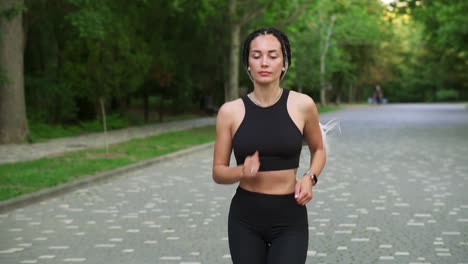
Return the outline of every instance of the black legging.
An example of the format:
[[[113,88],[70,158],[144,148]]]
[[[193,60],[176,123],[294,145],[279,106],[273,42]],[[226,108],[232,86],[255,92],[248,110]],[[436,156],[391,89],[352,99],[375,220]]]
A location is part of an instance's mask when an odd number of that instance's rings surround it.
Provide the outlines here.
[[[229,245],[232,260],[234,264],[304,264],[306,260],[308,245],[308,227],[307,210],[305,206],[298,205],[293,194],[281,195],[273,195],[251,192],[239,187],[236,192],[232,200],[229,214],[228,225]]]

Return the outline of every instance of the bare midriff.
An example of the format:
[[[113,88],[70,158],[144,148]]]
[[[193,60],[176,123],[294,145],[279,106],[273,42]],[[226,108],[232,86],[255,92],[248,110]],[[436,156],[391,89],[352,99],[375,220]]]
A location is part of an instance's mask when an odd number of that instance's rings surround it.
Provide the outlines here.
[[[267,171],[262,171],[258,172],[256,176],[251,178],[241,180],[239,186],[244,189],[253,192],[269,194],[290,194],[295,192],[296,176],[296,169],[287,169],[289,170]]]

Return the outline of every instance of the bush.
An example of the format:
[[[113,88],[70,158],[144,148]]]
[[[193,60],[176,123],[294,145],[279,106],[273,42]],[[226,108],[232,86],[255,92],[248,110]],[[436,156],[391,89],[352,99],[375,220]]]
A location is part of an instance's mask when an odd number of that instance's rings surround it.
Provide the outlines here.
[[[95,132],[99,132],[103,131],[103,127],[101,119],[97,119],[92,121],[81,122],[78,124],[60,125],[56,125],[48,124],[42,121],[33,120],[29,120],[29,125],[30,133],[28,139],[30,143],[39,142],[54,138],[67,137],[76,136],[81,134]],[[108,130],[119,129],[128,127],[129,123],[127,119],[122,117],[118,114],[112,114],[107,117],[107,126]]]
[[[107,129],[110,130],[124,128],[129,126],[128,120],[126,118],[122,118],[119,114],[112,114],[107,116],[106,117],[107,125]],[[84,131],[91,132],[96,132],[103,131],[103,126],[101,116],[99,119],[92,121],[85,122],[81,122],[80,124]]]
[[[29,120],[28,124],[30,132],[28,136],[28,141],[32,143],[44,141],[48,139],[64,137],[73,136],[79,135],[82,131],[81,127],[69,125],[71,126],[53,125],[49,124],[39,121],[33,120]]]
[[[43,76],[36,76],[30,75],[25,76],[25,91],[28,113],[29,118],[40,122],[55,123],[62,123],[75,120],[78,109],[75,99],[76,95],[72,88],[52,73],[48,73]]]
[[[439,101],[456,101],[458,98],[458,91],[451,89],[444,89],[442,90],[438,90],[436,93],[436,100]]]

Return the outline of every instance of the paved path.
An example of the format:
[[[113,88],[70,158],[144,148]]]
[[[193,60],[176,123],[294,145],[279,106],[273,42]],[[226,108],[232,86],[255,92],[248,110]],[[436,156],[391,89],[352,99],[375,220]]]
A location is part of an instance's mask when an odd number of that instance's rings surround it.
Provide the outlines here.
[[[321,116],[323,122],[335,117],[340,120],[342,133],[330,136],[331,152],[327,165],[315,190],[314,200],[308,204],[310,240],[307,263],[365,264],[369,263],[444,264],[468,263],[468,110],[459,105],[385,105],[372,107],[356,108]],[[215,264],[230,263],[226,229],[228,206],[235,189],[234,185],[223,186],[214,184],[211,179],[212,150],[206,150],[123,175],[104,183],[86,188],[30,206],[0,215],[0,263],[106,263]],[[303,157],[299,174],[304,171],[307,157]]]
[[[43,143],[27,144],[20,144],[0,145],[0,164],[28,160],[36,159],[56,154],[83,149],[96,147],[105,146],[105,138],[103,133],[93,133],[75,137],[55,139]],[[136,138],[142,138],[158,134],[169,131],[174,131],[215,124],[215,117],[207,117],[192,120],[178,121],[157,124],[138,127],[133,127],[124,129],[109,131],[107,140],[109,144],[117,143]]]

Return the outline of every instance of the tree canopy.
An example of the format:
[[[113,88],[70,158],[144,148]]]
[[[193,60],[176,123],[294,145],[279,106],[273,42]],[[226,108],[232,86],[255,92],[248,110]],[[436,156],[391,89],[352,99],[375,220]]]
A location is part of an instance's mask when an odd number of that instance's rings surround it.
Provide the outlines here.
[[[240,63],[240,43],[249,32],[260,27],[277,27],[286,33],[291,40],[293,53],[293,64],[282,83],[284,87],[306,93],[322,104],[345,102],[365,102],[372,92],[374,86],[380,84],[389,102],[427,102],[467,100],[467,46],[468,2],[461,0],[396,0],[387,5],[379,0],[296,0],[292,1],[200,0],[133,0],[8,0],[9,5],[0,5],[0,44],[1,49],[22,41],[22,49],[15,50],[25,58],[23,70],[12,67],[13,61],[3,58],[0,67],[0,85],[7,88],[13,79],[24,78],[24,84],[10,87],[12,91],[22,90],[26,108],[23,119],[52,123],[74,123],[99,117],[99,100],[104,100],[109,111],[126,115],[136,109],[148,120],[148,112],[157,111],[161,117],[166,113],[198,112],[202,98],[209,98],[211,103],[218,106],[251,89],[251,82],[243,72]],[[21,16],[23,22],[21,26],[11,27],[10,21]],[[6,93],[0,97],[0,104],[6,106],[10,95]],[[8,37],[10,30],[17,30],[15,36],[24,36],[23,40]],[[11,123],[0,122],[0,129],[7,132]],[[10,112],[16,113],[22,110],[12,107]]]

